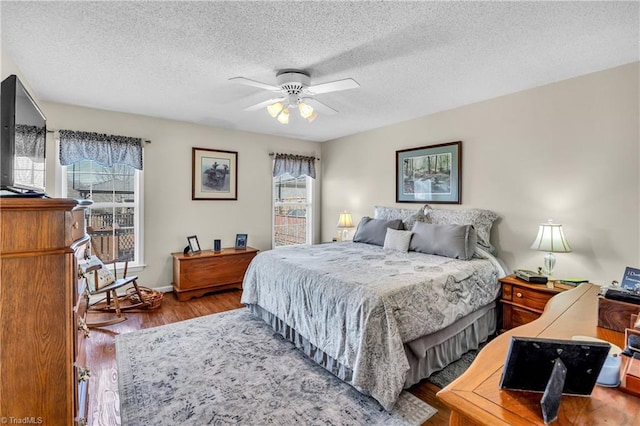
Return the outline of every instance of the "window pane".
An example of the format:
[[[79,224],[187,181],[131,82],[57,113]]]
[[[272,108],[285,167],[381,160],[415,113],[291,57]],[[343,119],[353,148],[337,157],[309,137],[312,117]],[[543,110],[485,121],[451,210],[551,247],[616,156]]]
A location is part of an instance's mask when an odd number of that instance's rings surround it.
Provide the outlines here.
[[[88,225],[88,231],[92,238],[92,246],[93,254],[95,254],[103,260],[116,260],[121,262],[134,260],[135,246],[134,208],[116,208],[103,209],[99,208],[91,208],[89,212]]]
[[[310,202],[311,198],[310,194],[311,186],[310,178],[304,177],[295,178],[289,175],[274,178],[274,216],[273,243],[275,247],[300,244],[307,244],[311,243],[310,238],[311,234],[310,230],[311,222],[310,214],[311,210]]]
[[[307,225],[306,206],[292,205],[275,206],[274,237],[274,242],[275,246],[282,246],[307,243]]]
[[[125,165],[115,165],[111,167],[104,167],[92,161],[84,161],[67,167],[67,196],[73,198],[91,199],[94,203],[88,210],[87,228],[93,243],[93,252],[105,261],[116,260],[120,262],[128,261],[135,262],[136,226],[135,217],[136,199],[135,195],[136,171],[132,167]]]
[[[307,178],[303,177],[295,178],[289,175],[285,175],[275,179],[276,190],[275,199],[276,203],[282,202],[289,203],[294,202],[307,203]]]

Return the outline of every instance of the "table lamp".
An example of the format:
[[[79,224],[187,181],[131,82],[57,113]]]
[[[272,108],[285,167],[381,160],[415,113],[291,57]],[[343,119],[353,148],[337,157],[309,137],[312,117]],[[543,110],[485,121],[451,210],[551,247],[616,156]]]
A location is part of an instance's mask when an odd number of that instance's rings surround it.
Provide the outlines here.
[[[546,223],[540,224],[537,236],[530,248],[547,252],[547,254],[544,258],[544,266],[543,270],[544,274],[550,277],[552,276],[556,261],[554,253],[571,252],[571,249],[564,235],[561,224],[554,224],[551,219]]]
[[[345,210],[344,212],[340,213],[339,220],[337,226],[340,229],[342,229],[341,241],[346,241],[348,234],[348,228],[354,228],[352,217],[352,215]]]

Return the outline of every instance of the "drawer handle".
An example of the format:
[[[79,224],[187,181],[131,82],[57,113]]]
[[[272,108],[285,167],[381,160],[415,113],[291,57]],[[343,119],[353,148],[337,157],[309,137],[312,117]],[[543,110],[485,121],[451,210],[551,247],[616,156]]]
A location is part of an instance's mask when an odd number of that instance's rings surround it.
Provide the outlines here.
[[[79,382],[88,381],[89,377],[91,377],[91,371],[87,368],[79,367],[78,370],[78,380]]]
[[[79,228],[79,224],[78,222],[74,222],[72,225],[72,226],[74,229],[78,229]]]
[[[523,294],[519,292],[517,292],[516,295],[518,298],[522,298],[523,296]]]

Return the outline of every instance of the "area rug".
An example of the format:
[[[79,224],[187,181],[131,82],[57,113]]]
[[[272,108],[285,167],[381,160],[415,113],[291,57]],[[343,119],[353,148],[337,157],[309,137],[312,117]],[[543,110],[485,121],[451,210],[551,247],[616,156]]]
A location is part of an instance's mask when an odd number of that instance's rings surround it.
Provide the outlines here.
[[[116,336],[116,357],[118,373],[121,420],[124,426],[145,425],[182,425],[231,424],[254,425],[274,424],[355,425],[420,425],[434,414],[437,410],[409,393],[403,392],[393,411],[387,412],[373,399],[360,393],[309,359],[292,344],[273,331],[268,325],[244,308]]]
[[[487,344],[483,342],[477,350],[472,350],[467,352],[458,360],[450,364],[443,369],[430,375],[427,380],[441,388],[443,388],[465,372],[475,359],[479,351]]]

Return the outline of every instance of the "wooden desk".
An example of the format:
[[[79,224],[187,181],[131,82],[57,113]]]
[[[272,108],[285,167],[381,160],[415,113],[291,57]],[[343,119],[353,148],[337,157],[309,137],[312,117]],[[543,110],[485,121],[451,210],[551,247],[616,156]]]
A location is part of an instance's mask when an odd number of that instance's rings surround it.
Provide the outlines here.
[[[502,370],[511,336],[569,339],[575,335],[598,337],[624,348],[624,334],[597,327],[598,308],[597,303],[598,286],[591,284],[583,284],[576,288],[560,293],[551,299],[541,317],[530,323],[513,329],[499,336],[487,345],[465,373],[438,393],[437,397],[452,409],[449,425],[528,425],[543,424],[540,403],[541,393],[500,390],[499,385]],[[591,397],[562,396],[558,420],[552,424],[580,424],[589,425],[606,423],[613,425],[637,425],[640,418],[640,398],[621,392],[618,388],[604,388],[596,385]]]
[[[178,300],[182,301],[201,296],[207,293],[232,288],[242,288],[242,282],[248,265],[258,252],[256,248],[249,247],[245,249],[225,248],[218,252],[207,250],[192,254],[172,253],[173,261],[173,288]]]

